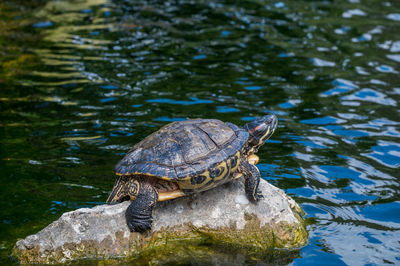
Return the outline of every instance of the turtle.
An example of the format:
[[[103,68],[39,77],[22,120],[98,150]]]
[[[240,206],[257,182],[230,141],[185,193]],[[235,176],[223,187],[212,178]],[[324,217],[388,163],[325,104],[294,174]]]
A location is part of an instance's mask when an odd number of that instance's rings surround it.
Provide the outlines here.
[[[255,165],[259,159],[255,154],[258,150],[273,133],[277,127],[278,121],[275,115],[265,115],[254,120],[241,127],[231,123],[213,119],[188,119],[167,124],[138,143],[115,165],[114,172],[118,177],[106,202],[108,204],[115,204],[127,200],[131,201],[125,213],[126,222],[130,231],[142,233],[152,228],[152,211],[157,202],[178,198],[211,189],[234,179],[244,176],[245,180],[245,192],[250,201],[255,203],[263,197],[262,193],[258,188],[261,176],[259,170]]]

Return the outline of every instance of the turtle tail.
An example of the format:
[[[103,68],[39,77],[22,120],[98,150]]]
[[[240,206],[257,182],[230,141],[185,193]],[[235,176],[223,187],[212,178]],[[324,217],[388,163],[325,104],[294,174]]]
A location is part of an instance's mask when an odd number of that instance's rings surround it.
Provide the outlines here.
[[[121,202],[122,202],[122,198],[127,195],[125,187],[128,180],[126,177],[122,176],[120,176],[116,181],[112,190],[109,195],[108,199],[106,201],[107,204],[115,204]]]
[[[141,183],[140,189],[138,194],[135,200],[133,200],[127,209],[125,214],[126,218],[127,224],[131,232],[135,231],[141,233],[151,229],[152,223],[152,211],[158,199],[158,194],[155,188],[149,184],[145,183]]]
[[[136,178],[129,176],[120,176],[115,183],[113,188],[106,202],[106,203],[111,205],[114,204],[119,203],[123,201],[131,199],[132,200],[136,199],[138,193],[139,187],[139,180]]]

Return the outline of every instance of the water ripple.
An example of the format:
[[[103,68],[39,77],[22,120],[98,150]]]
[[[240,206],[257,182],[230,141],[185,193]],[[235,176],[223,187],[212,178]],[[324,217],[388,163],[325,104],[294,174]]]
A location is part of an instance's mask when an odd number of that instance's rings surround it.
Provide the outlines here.
[[[301,257],[294,259],[293,264],[317,264],[325,260],[337,265],[399,264],[399,196],[400,134],[398,105],[400,101],[399,72],[400,52],[398,3],[394,1],[339,1],[334,5],[326,1],[232,2],[97,0],[93,1],[40,1],[32,14],[6,11],[0,3],[0,14],[4,21],[0,35],[4,48],[0,60],[1,144],[3,197],[0,230],[11,242],[25,236],[26,226],[41,227],[64,212],[80,206],[93,206],[104,201],[114,181],[113,166],[133,145],[165,124],[188,118],[215,118],[241,125],[267,113],[277,113],[280,123],[276,132],[258,152],[261,160],[259,166],[263,178],[285,190],[299,202],[310,219],[310,244],[301,249]]]

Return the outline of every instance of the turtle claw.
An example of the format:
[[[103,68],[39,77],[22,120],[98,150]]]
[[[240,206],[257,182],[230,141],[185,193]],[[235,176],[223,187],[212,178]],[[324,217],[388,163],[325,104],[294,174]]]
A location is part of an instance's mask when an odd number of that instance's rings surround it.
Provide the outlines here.
[[[256,195],[257,201],[263,199],[264,199],[264,197],[261,191],[257,191]]]
[[[130,232],[134,232],[135,231],[135,227],[134,227],[133,223],[132,223],[128,221],[127,220],[127,225],[130,231]]]
[[[261,191],[256,191],[256,192],[253,196],[253,201],[256,202],[264,198],[264,197]]]
[[[151,220],[149,221],[139,221],[135,220],[137,221],[127,221],[127,225],[130,231],[133,232],[137,232],[142,233],[151,229]]]

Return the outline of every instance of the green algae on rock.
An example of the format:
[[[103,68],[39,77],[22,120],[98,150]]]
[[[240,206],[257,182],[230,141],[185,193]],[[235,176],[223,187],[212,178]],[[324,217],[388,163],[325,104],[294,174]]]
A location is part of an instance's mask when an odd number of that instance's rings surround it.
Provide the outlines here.
[[[37,233],[17,242],[13,250],[13,255],[22,263],[59,263],[82,259],[121,260],[129,262],[140,262],[142,257],[151,258],[153,263],[168,263],[176,261],[196,261],[204,263],[209,262],[211,257],[222,262],[233,259],[228,254],[234,250],[242,260],[247,261],[251,258],[267,262],[275,262],[277,252],[284,253],[289,257],[297,256],[296,249],[307,243],[307,233],[300,215],[302,211],[297,204],[281,190],[262,180],[260,187],[266,197],[257,204],[247,201],[242,182],[239,180],[199,194],[166,202],[158,205],[153,214],[154,220],[152,230],[143,234],[137,233],[130,233],[126,225],[124,214],[130,202],[124,202],[117,205],[103,205],[92,208],[84,208],[65,213],[56,221]]]

